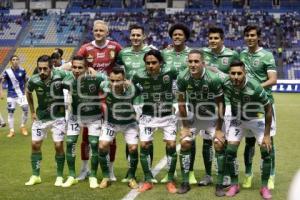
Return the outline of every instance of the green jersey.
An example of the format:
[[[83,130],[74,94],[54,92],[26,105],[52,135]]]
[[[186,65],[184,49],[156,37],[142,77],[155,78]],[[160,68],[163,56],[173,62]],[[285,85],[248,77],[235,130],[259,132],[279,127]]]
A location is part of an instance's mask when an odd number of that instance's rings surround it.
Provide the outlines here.
[[[234,87],[230,79],[226,78],[223,85],[224,92],[228,99],[230,100],[232,112],[232,116],[241,116],[241,119],[257,118],[261,118],[263,116],[264,112],[264,106],[271,102],[270,101],[266,91],[263,88],[258,81],[252,78],[247,77],[244,86],[240,89]]]
[[[223,95],[222,82],[218,75],[211,71],[204,68],[200,79],[196,79],[192,77],[188,69],[187,69],[180,73],[177,79],[177,85],[179,93],[183,93],[187,100],[189,104],[190,109],[194,112],[198,112],[197,113],[203,116],[211,115],[216,112],[215,104],[215,98]],[[197,109],[197,111],[194,110]]]
[[[266,74],[270,71],[275,71],[276,73],[276,67],[275,60],[272,53],[260,47],[254,54],[250,53],[248,49],[243,50],[240,54],[240,60],[245,64],[247,73],[249,77],[253,78],[253,77],[260,83],[262,83],[268,80],[268,74]],[[271,87],[269,88],[265,88],[272,103],[273,103],[274,100],[272,94]]]
[[[133,75],[132,81],[136,88],[141,93],[144,104],[142,109],[143,114],[153,116],[158,116],[160,117],[165,116],[173,114],[172,113],[173,102],[174,96],[172,92],[172,83],[176,78],[178,73],[176,69],[166,65],[164,65],[161,69],[160,73],[154,77],[149,75],[146,70],[137,73]]]
[[[64,105],[64,98],[62,84],[63,79],[67,76],[68,72],[61,70],[52,70],[50,78],[45,81],[41,80],[39,74],[34,74],[29,80],[27,86],[28,91],[31,92],[35,91],[37,97],[38,105],[36,111],[38,119],[44,121],[54,120],[52,119],[64,117],[65,106]]]
[[[139,51],[138,52],[134,51],[132,47],[128,47],[121,50],[119,54],[118,53],[117,63],[121,65],[124,65],[125,70],[127,79],[131,79],[133,75],[136,71],[143,71],[145,68],[145,64],[143,59],[145,54],[146,53],[151,50],[150,46],[146,45]]]
[[[135,89],[133,86],[126,88],[123,93],[119,95],[112,91],[110,87],[109,86],[107,90],[106,88],[106,96],[105,100],[107,115],[107,121],[111,123],[120,125],[124,125],[132,123],[136,121],[136,117],[135,112],[133,106],[133,100],[135,97]]]
[[[162,51],[162,55],[165,63],[169,66],[174,66],[179,72],[185,70],[187,67],[187,60],[188,54],[192,48],[186,47],[185,48],[183,51],[179,52],[175,51],[175,49],[174,48],[170,49],[165,49]]]
[[[211,49],[209,48],[204,48],[202,49],[205,63],[208,66],[215,67],[222,72],[226,74],[228,74],[230,69],[230,65],[234,60],[238,60],[239,58],[239,56],[237,52],[223,46],[223,47],[220,53],[218,54],[213,53]]]
[[[103,73],[97,73],[95,77],[89,75],[83,76],[80,78],[76,79],[72,72],[64,78],[63,83],[64,88],[70,91],[72,99],[71,108],[71,114],[76,116],[85,117],[99,117],[101,114],[101,108],[100,97],[99,92],[105,90],[107,82],[107,76]]]

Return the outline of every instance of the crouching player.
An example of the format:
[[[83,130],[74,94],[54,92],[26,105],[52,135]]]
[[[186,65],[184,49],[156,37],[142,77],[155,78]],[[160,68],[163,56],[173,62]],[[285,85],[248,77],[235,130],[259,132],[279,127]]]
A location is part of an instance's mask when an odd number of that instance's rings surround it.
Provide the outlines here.
[[[135,91],[133,86],[127,86],[125,79],[125,73],[123,69],[119,67],[115,67],[112,71],[109,76],[110,81],[109,88],[104,91],[106,97],[105,99],[106,111],[105,116],[104,123],[102,127],[102,131],[99,138],[99,160],[100,164],[103,174],[103,179],[100,184],[100,188],[105,188],[109,186],[109,161],[110,163],[109,154],[109,150],[110,144],[116,136],[116,132],[123,132],[128,149],[129,154],[128,161],[129,170],[128,171],[128,180],[129,178],[128,186],[133,189],[139,188],[135,178],[135,174],[138,162],[138,152],[137,148],[138,144],[138,126],[133,105],[133,100],[136,96],[135,95]]]
[[[233,118],[230,124],[228,136],[228,144],[226,150],[226,165],[229,169],[231,178],[231,185],[226,195],[231,197],[236,195],[239,191],[240,188],[238,184],[238,175],[236,161],[238,147],[242,138],[243,138],[248,131],[251,131],[255,136],[260,146],[262,163],[261,186],[260,193],[263,199],[271,199],[272,197],[271,193],[267,186],[271,168],[271,138],[270,134],[272,118],[272,106],[266,92],[259,83],[254,79],[246,78],[245,66],[243,62],[237,61],[230,64],[229,78],[225,79],[224,88],[225,95],[229,98],[231,105]]]
[[[63,91],[61,83],[66,74],[66,72],[59,70],[52,70],[52,66],[50,63],[50,57],[46,55],[40,56],[37,61],[38,74],[33,75],[31,79],[28,82],[26,93],[31,113],[33,123],[32,126],[32,151],[31,155],[32,175],[29,180],[25,185],[29,186],[41,183],[40,170],[42,155],[41,149],[42,143],[47,134],[47,128],[51,129],[56,152],[55,158],[57,166],[57,176],[54,186],[61,186],[63,182],[63,173],[65,158],[63,143],[66,125],[64,117],[65,110],[64,106]],[[34,106],[34,102],[32,92],[35,91],[37,96],[38,106],[35,113]]]
[[[89,75],[87,66],[84,57],[79,56],[75,56],[72,61],[72,71],[63,81],[63,87],[68,90],[71,98],[71,109],[67,127],[67,138],[66,142],[67,144],[66,155],[69,172],[69,176],[66,182],[61,187],[69,187],[79,182],[75,177],[75,148],[80,132],[80,127],[84,126],[88,127],[89,131],[88,139],[92,149],[91,164],[91,173],[89,179],[90,188],[96,188],[99,186],[96,177],[98,165],[98,143],[101,126],[101,114],[99,94],[101,90],[100,88],[104,88],[107,81],[106,75],[100,73],[95,76]]]

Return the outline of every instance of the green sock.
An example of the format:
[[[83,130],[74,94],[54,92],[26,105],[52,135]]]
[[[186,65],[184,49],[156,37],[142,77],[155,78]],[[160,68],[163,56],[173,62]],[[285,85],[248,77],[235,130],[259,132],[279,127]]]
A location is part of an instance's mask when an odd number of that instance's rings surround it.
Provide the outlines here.
[[[188,183],[189,181],[189,172],[191,160],[191,149],[189,149],[185,151],[181,150],[180,151],[180,156],[179,154],[180,162],[182,178],[182,182]]]
[[[222,151],[215,151],[215,155],[217,163],[217,180],[216,184],[220,184],[219,185],[223,184],[224,170],[225,154],[225,150],[220,150]]]
[[[129,161],[128,165],[129,164],[128,176],[129,180],[131,178],[135,178],[135,175],[138,163],[138,151],[136,150],[137,151],[129,152]]]
[[[67,136],[66,145],[67,143],[66,154],[67,162],[69,170],[69,176],[76,177],[75,169],[75,165],[76,151],[75,151],[77,139],[78,139],[78,135],[73,135],[71,136]]]
[[[152,141],[149,145],[149,149],[150,153],[149,152],[151,161],[151,165],[152,167],[153,159],[153,150],[154,146]]]
[[[275,173],[275,155],[276,157],[275,149],[274,138],[272,135],[271,139],[272,143],[272,148],[270,156],[271,154],[271,170],[270,175],[273,175],[274,177]]]
[[[231,184],[238,184],[238,166],[236,158],[237,156],[238,145],[236,145],[228,144],[226,150],[225,149],[226,155],[226,169],[227,167],[231,178]]]
[[[193,171],[194,164],[195,160],[196,148],[196,141],[194,140],[192,141],[191,152],[191,160],[190,167],[189,171]]]
[[[148,148],[142,148],[141,146],[140,155],[140,159],[142,167],[145,177],[145,181],[151,181],[152,177],[153,179],[152,172],[150,170],[151,162],[150,153],[150,149]]]
[[[203,147],[202,152],[205,168],[206,174],[211,176],[212,160],[213,156],[212,141],[213,140],[207,140],[203,139]]]
[[[32,173],[33,175],[38,176],[40,175],[40,166],[42,158],[42,153],[40,152],[36,152],[31,154],[31,159]]]
[[[245,173],[249,175],[252,174],[252,164],[253,158],[255,151],[255,144],[256,140],[255,137],[247,138],[246,136],[245,142],[244,159],[245,169]]]
[[[89,143],[91,147],[92,151],[91,162],[91,172],[90,177],[97,177],[97,171],[99,162],[98,159],[99,155],[98,153],[98,149],[99,137],[97,136],[93,136],[89,135],[88,137]]]
[[[109,169],[110,159],[108,151],[104,151],[100,149],[99,152],[99,159],[100,165],[102,172],[104,178],[109,178]]]
[[[55,157],[56,162],[57,166],[57,176],[59,177],[63,177],[63,173],[65,160],[65,154],[61,155],[56,154]]]
[[[173,181],[174,179],[174,174],[176,169],[177,157],[176,147],[172,148],[168,148],[166,147],[167,160],[168,168],[168,181]]]
[[[261,168],[262,166],[261,172],[262,170],[261,177],[262,186],[266,186],[268,185],[268,181],[270,176],[271,164],[271,159],[270,152],[268,152],[266,148],[262,147],[260,148],[261,152],[262,165]]]

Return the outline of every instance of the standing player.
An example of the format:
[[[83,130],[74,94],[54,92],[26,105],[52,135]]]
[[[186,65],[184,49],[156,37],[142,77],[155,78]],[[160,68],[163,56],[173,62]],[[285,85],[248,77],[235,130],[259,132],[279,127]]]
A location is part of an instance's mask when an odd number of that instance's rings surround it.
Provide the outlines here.
[[[107,37],[109,33],[108,26],[105,21],[99,20],[94,21],[93,32],[94,38],[95,40],[89,43],[82,46],[76,54],[86,58],[88,66],[92,68],[97,71],[103,72],[109,74],[111,71],[117,57],[122,47],[119,43],[112,41],[108,40]],[[83,161],[82,167],[79,175],[78,180],[82,180],[86,178],[89,174],[88,165],[89,154],[88,139],[88,130],[85,128],[83,128],[82,140],[81,149],[81,157]],[[113,163],[115,159],[116,145],[116,141],[114,140],[110,147],[110,157],[111,161],[110,172],[110,176],[112,181],[117,181],[113,171]]]
[[[130,36],[131,46],[123,49],[120,52],[118,56],[118,61],[117,59],[118,64],[123,65],[125,69],[126,77],[129,81],[130,80],[135,72],[145,70],[145,64],[143,58],[145,53],[151,50],[152,48],[144,43],[146,36],[143,27],[139,25],[135,24],[134,24],[129,27],[130,32]],[[137,117],[138,120],[142,112],[142,100],[141,96],[139,96],[135,98],[134,103],[134,107]],[[151,142],[150,147],[150,152],[151,162],[152,164],[153,156],[153,145]],[[124,182],[128,182],[129,180],[126,175],[126,177],[121,181]],[[126,147],[126,156],[128,159],[128,147]],[[153,181],[156,182],[155,178]]]
[[[28,186],[41,183],[40,173],[40,169],[42,158],[41,146],[43,141],[47,136],[47,129],[51,129],[56,152],[55,157],[57,169],[57,176],[54,186],[61,186],[63,182],[63,172],[65,159],[65,155],[63,146],[64,136],[66,125],[64,117],[64,113],[65,108],[64,106],[63,91],[61,83],[66,74],[64,71],[58,70],[52,70],[52,67],[49,56],[43,55],[37,59],[38,74],[33,75],[29,80],[27,87],[26,94],[29,104],[33,123],[32,126],[32,150],[31,157],[32,175],[29,180],[29,181],[24,184]],[[34,106],[34,101],[32,93],[35,91],[37,97],[38,105],[35,113]]]
[[[114,67],[112,72],[109,74],[110,84],[109,89],[104,91],[106,94],[105,103],[107,112],[105,116],[104,123],[102,127],[102,132],[99,138],[99,160],[103,175],[104,178],[100,184],[100,188],[104,188],[108,187],[109,183],[109,146],[115,137],[117,132],[122,132],[124,135],[128,150],[128,164],[129,168],[128,173],[128,186],[133,189],[139,188],[135,178],[135,174],[138,162],[138,125],[136,120],[136,116],[133,105],[133,100],[135,96],[135,92],[133,87],[127,87],[125,84],[125,74],[124,69]]]
[[[9,138],[13,137],[15,135],[14,124],[14,113],[16,106],[16,104],[19,104],[22,109],[23,113],[22,112],[21,129],[21,133],[25,136],[29,135],[25,126],[26,123],[28,118],[28,103],[26,97],[24,93],[25,87],[25,83],[27,82],[28,78],[25,69],[23,69],[20,65],[20,60],[18,56],[17,55],[13,55],[10,59],[11,67],[5,70],[0,78],[0,97],[3,98],[3,92],[2,83],[7,80],[8,87],[7,100],[8,118],[8,122],[10,130],[8,135],[6,136]]]
[[[246,71],[244,63],[239,61],[231,63],[229,74],[229,78],[225,79],[223,84],[224,92],[231,104],[232,116],[227,140],[229,141],[226,150],[226,165],[229,169],[231,178],[231,185],[229,189],[226,193],[226,196],[233,197],[239,192],[240,188],[238,182],[237,159],[236,161],[238,147],[242,138],[250,131],[254,134],[260,146],[262,163],[261,168],[261,186],[260,193],[264,199],[271,199],[272,197],[271,193],[267,186],[271,168],[271,153],[272,146],[271,142],[272,104],[267,93],[260,84],[259,82],[252,78],[246,77]]]
[[[133,75],[132,81],[136,88],[140,90],[144,101],[142,110],[142,114],[139,121],[141,147],[140,156],[141,163],[145,177],[145,181],[139,190],[141,192],[152,189],[153,185],[151,181],[153,178],[152,172],[150,170],[151,163],[150,154],[150,149],[149,145],[153,139],[153,133],[156,128],[163,128],[164,140],[166,143],[166,150],[168,169],[168,173],[167,190],[171,193],[176,193],[177,190],[174,181],[174,175],[176,168],[177,157],[176,146],[176,125],[177,121],[176,117],[173,113],[173,103],[172,82],[176,79],[177,71],[173,68],[164,64],[162,54],[157,50],[151,50],[144,55],[144,61],[147,69]]]
[[[244,30],[244,38],[248,48],[244,50],[240,53],[240,57],[241,61],[245,63],[247,74],[252,78],[256,79],[266,91],[269,98],[273,107],[272,133],[273,131],[275,136],[276,132],[276,119],[275,114],[274,99],[272,95],[271,87],[276,84],[277,80],[276,64],[272,53],[266,50],[259,45],[261,38],[261,29],[256,26],[252,26],[248,25]],[[246,142],[244,154],[244,159],[246,171],[246,175],[243,184],[243,188],[250,188],[252,184],[253,173],[252,172],[252,162],[254,154],[255,146],[255,137],[250,136],[246,136]],[[269,189],[274,189],[275,175],[275,151],[274,140],[272,136],[272,154],[271,152],[272,161],[271,176],[268,185]]]
[[[6,125],[5,120],[3,118],[2,114],[0,112],[0,127],[5,127]]]
[[[239,59],[239,56],[237,52],[225,47],[224,44],[224,32],[222,28],[216,27],[211,27],[208,31],[208,47],[202,49],[203,51],[204,60],[206,65],[209,69],[218,73],[223,73],[228,74],[229,72],[230,64],[235,60]],[[199,186],[206,186],[212,183],[212,178],[211,174],[212,168],[212,160],[213,156],[212,141],[204,138],[203,141],[202,153],[206,174],[199,182]],[[225,130],[229,128],[230,119],[228,119],[230,115],[230,107],[227,101],[225,101],[226,107],[225,112],[226,110],[225,117]]]
[[[177,79],[179,112],[182,120],[183,128],[181,132],[181,141],[180,160],[183,182],[177,193],[182,194],[187,192],[190,190],[188,173],[191,162],[191,152],[192,142],[197,134],[202,130],[206,131],[202,135],[204,139],[208,139],[211,141],[215,137],[214,141],[218,168],[217,178],[216,193],[217,196],[224,196],[225,194],[222,187],[223,179],[223,172],[225,155],[224,142],[224,134],[221,130],[223,122],[222,118],[223,116],[223,102],[224,100],[221,80],[217,74],[206,69],[203,59],[203,53],[198,50],[191,50],[188,55],[188,69],[187,69],[180,73]],[[186,107],[190,108],[189,109],[190,120],[188,118]]]
[[[164,49],[162,52],[163,58],[167,65],[172,66],[173,66],[177,69],[178,73],[186,69],[186,65],[187,57],[188,54],[191,49],[187,46],[186,47],[186,43],[190,36],[190,31],[188,27],[183,24],[177,23],[173,25],[172,25],[169,30],[169,36],[171,37],[172,41],[172,47]],[[195,157],[196,149],[195,143],[193,140],[192,145],[192,155],[190,169],[189,180],[190,184],[197,184],[197,179],[196,181],[193,169]],[[167,175],[160,181],[163,183],[167,182],[168,178]],[[176,91],[176,83],[174,80],[173,87],[173,91]],[[178,111],[178,106],[176,102],[174,105],[176,112]]]
[[[101,112],[99,92],[105,86],[106,74],[100,73],[95,76],[89,75],[87,66],[84,57],[80,56],[75,56],[72,61],[72,73],[65,77],[63,81],[64,88],[68,90],[71,97],[71,110],[68,122],[67,135],[67,145],[66,154],[69,171],[69,176],[66,182],[61,187],[69,187],[77,183],[78,181],[75,177],[75,149],[77,140],[80,133],[80,127],[86,126],[89,130],[88,140],[91,146],[92,151],[91,162],[91,173],[89,179],[90,188],[96,188],[99,186],[97,182],[98,154],[98,142],[100,133],[102,113]]]

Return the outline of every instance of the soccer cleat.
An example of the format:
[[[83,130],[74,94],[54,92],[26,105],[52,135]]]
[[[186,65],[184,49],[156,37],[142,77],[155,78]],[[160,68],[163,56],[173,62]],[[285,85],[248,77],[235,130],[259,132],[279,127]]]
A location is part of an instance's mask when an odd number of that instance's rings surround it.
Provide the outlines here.
[[[213,182],[213,180],[211,176],[210,175],[206,175],[199,181],[198,186],[207,186],[212,184]]]
[[[41,183],[41,179],[40,176],[32,175],[29,180],[29,181],[25,183],[26,186],[30,186]]]
[[[132,189],[137,189],[139,186],[135,179],[133,179],[133,178],[128,181],[128,186]]]
[[[82,181],[89,177],[90,173],[89,169],[87,168],[82,168],[79,175],[76,179],[79,181]]]
[[[151,183],[156,183],[154,184],[158,183],[157,179],[153,178],[149,181],[151,181]]]
[[[223,188],[223,185],[217,184],[216,186],[215,195],[218,197],[226,196],[224,195],[226,194]]]
[[[57,177],[55,182],[54,185],[54,186],[61,187],[63,183],[63,177]]]
[[[62,187],[72,187],[70,186],[74,185],[78,183],[78,180],[71,176],[69,176],[66,182],[62,184]]]
[[[197,184],[197,181],[195,177],[194,171],[189,171],[189,184]]]
[[[127,177],[125,178],[124,178],[120,181],[123,183],[127,183],[131,180],[127,178]]]
[[[5,127],[6,125],[6,123],[5,122],[1,122],[0,125],[0,127]]]
[[[21,129],[21,134],[25,136],[29,135],[28,134],[28,132],[25,126],[22,126]]]
[[[103,178],[99,186],[101,189],[107,188],[110,184],[110,178]]]
[[[144,192],[148,190],[151,190],[153,187],[153,183],[151,182],[144,182],[140,188],[139,187],[138,192]]]
[[[187,193],[190,189],[190,186],[188,182],[183,182],[180,186],[177,191],[177,194],[183,194]]]
[[[10,130],[9,134],[6,136],[9,138],[11,138],[15,136],[15,132],[11,130]]]
[[[89,177],[89,182],[90,188],[94,189],[98,187],[99,187],[99,185],[97,181],[97,178],[95,177]]]
[[[241,187],[237,184],[232,185],[230,186],[228,191],[227,191],[225,195],[228,197],[232,197],[236,195],[238,192],[239,194],[240,188]]]
[[[268,189],[270,190],[274,190],[275,186],[275,175],[271,175],[268,180]]]
[[[269,191],[268,187],[265,186],[261,187],[260,192],[260,193],[264,200],[271,200],[272,198],[272,196],[270,190]]]
[[[171,181],[167,183],[166,186],[167,189],[169,193],[176,193],[177,191],[177,189],[175,183],[172,181]]]
[[[252,184],[253,174],[247,175],[246,173],[242,186],[244,188],[251,188]]]

